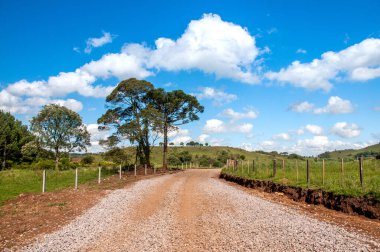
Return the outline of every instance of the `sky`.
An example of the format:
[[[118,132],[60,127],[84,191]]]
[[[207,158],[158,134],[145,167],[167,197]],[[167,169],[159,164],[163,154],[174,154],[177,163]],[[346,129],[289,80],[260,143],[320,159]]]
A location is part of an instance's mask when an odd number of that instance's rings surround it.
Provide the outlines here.
[[[179,89],[196,96],[205,109],[199,120],[183,126],[170,134],[170,141],[175,143],[195,141],[212,145],[232,146],[252,150],[274,151],[313,155],[328,151],[351,148],[360,148],[380,142],[380,2],[376,0],[346,1],[135,1],[12,1],[0,0],[0,109],[10,112],[25,124],[46,104],[55,103],[66,106],[80,114],[92,135],[90,151],[103,151],[97,142],[111,133],[97,131],[97,120],[105,111],[105,98],[120,81],[129,78],[145,79],[158,88],[164,88],[168,91]]]

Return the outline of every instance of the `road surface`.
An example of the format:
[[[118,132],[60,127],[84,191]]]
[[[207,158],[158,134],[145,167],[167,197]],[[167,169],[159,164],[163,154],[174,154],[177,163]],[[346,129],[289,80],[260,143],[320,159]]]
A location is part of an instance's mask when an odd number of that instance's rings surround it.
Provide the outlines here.
[[[136,182],[133,186],[111,192],[96,205],[78,218],[54,233],[46,235],[22,250],[28,251],[214,251],[380,251],[380,241],[307,216],[298,210],[251,195],[218,179],[220,170],[187,170],[187,171]]]

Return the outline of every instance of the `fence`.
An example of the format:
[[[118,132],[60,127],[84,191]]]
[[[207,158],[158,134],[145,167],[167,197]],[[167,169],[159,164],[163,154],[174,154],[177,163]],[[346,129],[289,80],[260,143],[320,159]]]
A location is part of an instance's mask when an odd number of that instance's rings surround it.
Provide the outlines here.
[[[356,195],[373,195],[380,198],[380,160],[372,159],[361,159],[353,161],[342,160],[306,159],[308,160],[287,159],[260,159],[245,161],[227,160],[224,172],[237,176],[265,180],[269,179],[273,181],[287,185],[291,185],[303,187],[321,188],[327,191],[332,191],[345,194]]]

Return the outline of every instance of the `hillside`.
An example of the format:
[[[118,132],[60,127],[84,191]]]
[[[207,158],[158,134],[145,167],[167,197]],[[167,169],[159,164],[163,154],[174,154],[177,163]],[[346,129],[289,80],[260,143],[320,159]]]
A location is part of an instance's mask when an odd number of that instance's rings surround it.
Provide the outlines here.
[[[364,156],[371,155],[371,153],[377,154],[375,153],[380,153],[380,143],[377,144],[373,145],[365,147],[365,148],[355,150],[351,149],[344,150],[340,150],[329,152],[322,153],[320,156],[323,157],[323,156],[334,159],[342,158],[355,159],[355,156],[358,155],[362,155]]]
[[[247,151],[239,148],[223,146],[195,146],[197,147],[189,146],[182,147],[178,146],[169,146],[168,151],[168,157],[175,156],[179,156],[180,153],[187,152],[191,155],[192,162],[199,163],[203,155],[210,159],[215,160],[219,158],[224,152],[224,157],[231,158],[233,155],[236,159],[240,159],[243,156],[245,160],[269,159],[278,158],[284,158],[280,155],[275,155],[270,153]],[[162,147],[153,147],[151,155],[151,161],[156,167],[160,167],[162,164],[162,157],[163,153],[162,151]],[[134,157],[135,147],[125,147],[127,153],[133,157]],[[95,154],[98,161],[99,156]]]

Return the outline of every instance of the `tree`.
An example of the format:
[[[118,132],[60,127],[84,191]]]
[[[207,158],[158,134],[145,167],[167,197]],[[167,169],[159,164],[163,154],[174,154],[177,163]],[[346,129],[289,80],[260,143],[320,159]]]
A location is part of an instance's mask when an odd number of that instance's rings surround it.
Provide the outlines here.
[[[149,96],[150,102],[155,109],[160,113],[160,117],[162,121],[160,128],[163,133],[164,142],[163,149],[163,168],[166,169],[167,167],[168,138],[168,131],[177,129],[181,125],[186,124],[190,122],[195,120],[199,120],[198,113],[203,113],[204,107],[200,105],[196,97],[185,93],[181,90],[175,90],[167,93],[164,89],[160,88],[149,91]]]
[[[4,112],[0,109],[0,150],[2,162],[1,163],[1,167],[2,169],[6,168],[8,161],[16,162],[21,160],[22,156],[21,147],[33,139],[33,137],[28,130],[26,126],[22,125],[20,121],[16,120],[15,117],[8,112]]]
[[[139,158],[140,164],[146,164],[150,167],[150,156],[151,148],[158,137],[158,134],[151,134],[157,131],[156,130],[160,118],[157,110],[150,106],[147,97],[147,93],[154,89],[153,85],[149,82],[132,78],[120,82],[117,86],[106,98],[106,107],[109,109],[98,119],[99,129],[102,130],[107,130],[111,127],[115,128],[116,130],[108,140],[115,146],[123,139],[128,139],[132,145],[136,144],[136,152],[135,163]]]
[[[51,104],[43,107],[43,108],[31,121],[31,128],[42,147],[54,151],[55,155],[55,169],[58,170],[58,166],[61,153],[66,151],[67,152],[86,150],[86,146],[90,146],[90,135],[87,130],[86,126],[82,122],[82,120],[79,114],[63,106],[55,104]]]

